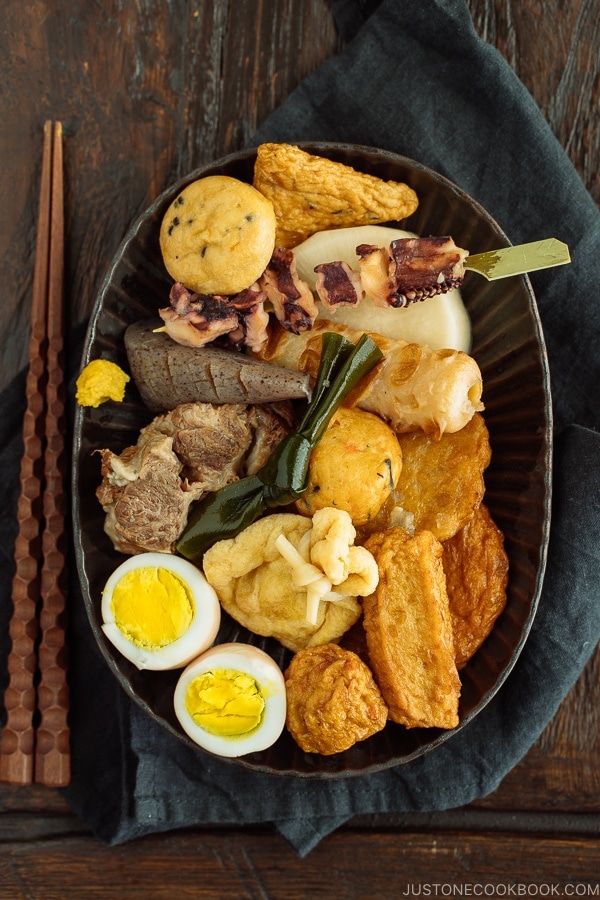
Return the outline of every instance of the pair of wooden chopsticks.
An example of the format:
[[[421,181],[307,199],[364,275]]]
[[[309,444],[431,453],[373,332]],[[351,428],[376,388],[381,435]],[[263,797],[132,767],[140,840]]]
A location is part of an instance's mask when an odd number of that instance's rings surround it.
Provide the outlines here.
[[[19,531],[15,546],[16,570],[12,586],[13,611],[10,623],[11,648],[8,661],[9,682],[5,695],[7,721],[0,737],[0,781],[16,784],[66,785],[70,778],[70,744],[67,720],[68,699],[65,629],[65,599],[66,507],[64,445],[65,420],[63,347],[64,303],[64,219],[62,123],[45,122],[29,346],[29,367],[26,384],[27,404],[23,425],[23,453],[20,476],[21,486],[18,508]]]

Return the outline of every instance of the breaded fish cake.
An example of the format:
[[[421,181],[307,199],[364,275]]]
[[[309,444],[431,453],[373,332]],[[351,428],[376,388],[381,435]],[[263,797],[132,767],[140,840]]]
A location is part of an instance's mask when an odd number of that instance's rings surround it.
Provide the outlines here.
[[[378,223],[405,218],[414,212],[419,204],[416,194],[407,184],[383,180],[373,176],[355,171],[352,167],[308,153],[290,144],[266,143],[258,146],[253,185],[273,203],[277,221],[276,244],[288,248],[295,247],[313,233],[327,229]]]
[[[438,441],[420,432],[397,436],[402,451],[403,465],[394,493],[396,504],[414,516],[414,529],[431,531],[440,541],[448,540],[468,522],[481,502],[485,491],[484,472],[492,458],[488,431],[481,413],[476,414],[459,432],[443,434]]]
[[[302,650],[295,655],[285,673],[287,704],[286,726],[301,750],[327,755],[343,751],[383,729],[387,720],[387,708],[370,671],[357,655],[334,644],[328,644]]]
[[[413,537],[400,528],[371,536],[365,545],[377,560],[380,576],[379,584],[374,593],[363,599],[364,624],[372,670],[389,710],[389,718],[407,727],[427,727],[454,728],[458,723],[458,705],[461,685],[454,660],[454,649],[440,542],[428,531],[417,532]]]
[[[402,465],[401,451],[396,436],[386,423],[375,415],[362,410],[342,407],[335,412],[325,433],[311,454],[307,489],[295,506],[302,514],[313,515],[315,511],[329,506],[348,511],[354,525],[361,525],[374,518],[390,495],[398,479]]]
[[[271,258],[275,244],[275,214],[271,202],[250,185],[228,176],[214,175],[196,180],[182,190],[168,209],[161,224],[160,245],[164,263],[170,275],[189,289],[201,294],[231,295],[246,289],[260,277]]]
[[[456,665],[460,670],[489,635],[496,620],[506,605],[506,591],[508,579],[508,557],[504,547],[503,534],[494,522],[486,506],[482,503],[468,524],[452,538],[444,543],[442,561],[445,572],[453,630]]]

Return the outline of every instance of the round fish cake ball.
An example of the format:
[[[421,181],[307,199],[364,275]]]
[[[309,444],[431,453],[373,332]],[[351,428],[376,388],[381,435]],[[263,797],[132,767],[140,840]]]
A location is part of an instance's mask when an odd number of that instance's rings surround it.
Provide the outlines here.
[[[334,414],[324,435],[310,457],[308,489],[296,503],[299,513],[312,516],[319,508],[334,507],[348,512],[354,525],[364,525],[375,517],[392,492],[401,472],[402,456],[399,442],[390,427],[376,415],[362,410],[342,407]]]
[[[275,213],[271,202],[250,185],[228,176],[216,175],[200,179],[185,187],[172,203],[161,222],[160,244],[165,266],[172,277],[196,293],[231,295],[246,289],[261,276],[272,256],[275,240]]]
[[[387,721],[388,713],[386,705],[368,667],[356,654],[337,645],[330,643],[325,645],[303,649],[294,656],[285,674],[287,701],[286,727],[302,750],[327,755],[341,752],[383,729]]]

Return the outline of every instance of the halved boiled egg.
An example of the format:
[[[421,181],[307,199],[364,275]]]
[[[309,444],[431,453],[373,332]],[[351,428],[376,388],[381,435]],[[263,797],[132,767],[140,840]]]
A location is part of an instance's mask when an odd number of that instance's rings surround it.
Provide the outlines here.
[[[166,670],[185,666],[212,645],[219,629],[221,612],[217,595],[199,570],[191,562],[170,554],[149,552],[130,557],[115,570],[107,582],[102,595],[101,613],[103,622],[102,629],[105,635],[120,652],[140,669]]]
[[[242,643],[227,643],[214,646],[186,668],[180,677],[174,693],[174,709],[180,724],[189,737],[202,748],[214,754],[226,757],[236,757],[266,749],[276,741],[284,728],[286,713],[286,695],[284,677],[279,667],[270,656],[258,648]]]
[[[341,323],[359,331],[372,331],[392,339],[400,339],[428,346],[432,349],[454,349],[469,352],[471,344],[471,331],[470,320],[459,289],[454,289],[448,292],[401,309],[377,307],[367,295],[356,307],[342,306],[333,313],[329,312],[319,303],[319,317]],[[359,257],[354,250],[361,242],[387,248],[392,240],[418,236],[411,232],[386,226],[368,225],[322,231],[314,234],[293,250],[299,277],[308,283],[314,292],[316,280],[315,266],[325,262],[344,261],[354,270],[359,270]]]

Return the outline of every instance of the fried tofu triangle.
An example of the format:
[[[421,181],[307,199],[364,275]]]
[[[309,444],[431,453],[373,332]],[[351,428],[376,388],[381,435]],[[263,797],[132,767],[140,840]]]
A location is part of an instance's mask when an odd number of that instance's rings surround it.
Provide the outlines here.
[[[417,532],[413,538],[405,530],[397,528],[373,535],[365,544],[377,560],[380,578],[376,591],[363,599],[364,623],[372,671],[389,710],[389,718],[407,727],[437,727],[449,729],[458,725],[458,705],[461,685],[454,660],[454,651],[450,617],[442,560],[442,545],[429,531]]]
[[[295,247],[312,234],[320,230],[401,220],[413,213],[418,205],[417,195],[410,187],[402,183],[383,180],[370,175],[358,172],[349,166],[310,154],[291,144],[264,143],[258,147],[254,173],[253,186],[272,202],[276,217],[276,245],[288,248]]]
[[[343,751],[383,729],[387,720],[387,709],[370,671],[356,654],[337,645],[331,643],[299,651],[292,660],[285,674],[287,703],[286,726],[302,750],[327,755]]]
[[[496,620],[506,605],[508,574],[508,557],[504,547],[503,534],[494,522],[486,506],[481,504],[468,524],[451,539],[443,543],[443,564],[446,578],[452,624],[457,668],[461,669],[488,636]]]

